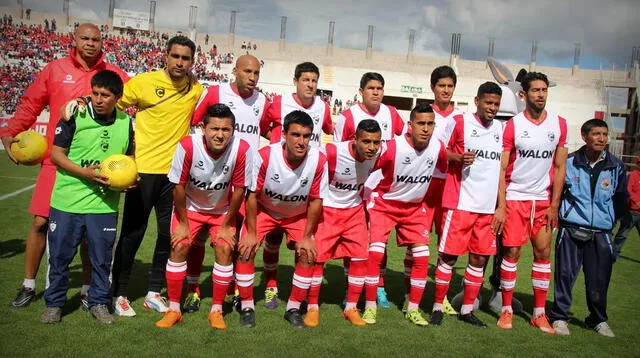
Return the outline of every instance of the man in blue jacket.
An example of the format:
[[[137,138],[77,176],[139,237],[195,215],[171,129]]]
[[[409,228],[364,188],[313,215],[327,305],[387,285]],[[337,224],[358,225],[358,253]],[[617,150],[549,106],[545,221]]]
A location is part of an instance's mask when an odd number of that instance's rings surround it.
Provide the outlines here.
[[[603,336],[614,337],[614,333],[608,325],[606,310],[608,288],[611,276],[613,260],[612,231],[615,223],[624,213],[627,195],[627,179],[625,166],[619,159],[606,150],[608,139],[608,128],[606,122],[596,119],[590,119],[581,126],[581,135],[586,145],[571,154],[567,160],[565,182],[558,215],[559,227],[555,252],[554,290],[555,301],[550,314],[556,334],[569,336],[568,322],[570,318],[568,313],[572,300],[572,289],[579,271],[583,267],[585,279],[587,303],[590,314],[585,320],[585,326],[593,329]]]

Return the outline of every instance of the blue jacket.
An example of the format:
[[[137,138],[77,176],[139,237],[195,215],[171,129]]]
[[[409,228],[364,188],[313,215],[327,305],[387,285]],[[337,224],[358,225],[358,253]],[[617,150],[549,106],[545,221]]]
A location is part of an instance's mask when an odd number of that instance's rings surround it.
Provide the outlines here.
[[[616,220],[623,216],[626,207],[627,191],[627,178],[625,166],[619,159],[607,151],[604,152],[604,157],[592,169],[586,156],[586,147],[584,146],[570,154],[567,160],[565,182],[559,210],[559,217],[560,225],[578,227],[594,230],[608,231],[612,230]]]

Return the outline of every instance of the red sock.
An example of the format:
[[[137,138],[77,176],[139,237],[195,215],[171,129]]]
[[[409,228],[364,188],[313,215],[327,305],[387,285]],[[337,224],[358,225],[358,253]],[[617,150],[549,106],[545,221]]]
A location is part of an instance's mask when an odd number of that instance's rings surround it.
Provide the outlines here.
[[[314,267],[307,267],[297,264],[294,273],[292,281],[292,288],[289,300],[297,302],[301,302],[307,299],[307,295],[311,284],[314,271]]]
[[[504,257],[501,264],[500,275],[500,286],[502,295],[503,307],[507,307],[512,305],[513,294],[516,282],[517,274],[517,260]]]
[[[190,246],[189,252],[187,258],[187,272],[188,282],[187,293],[191,293],[196,292],[200,296],[199,283],[199,279],[202,268],[205,255],[205,247],[195,244]]]
[[[233,264],[226,266],[215,263],[212,272],[213,291],[212,298],[212,304],[216,305],[222,305],[224,300],[227,289],[231,282],[233,275]]]
[[[187,262],[173,262],[169,259],[167,262],[165,275],[167,283],[167,292],[170,303],[171,302],[181,303],[181,296],[183,285],[183,281],[187,274]]]
[[[434,303],[442,304],[447,294],[452,276],[453,274],[451,266],[441,260],[440,260],[437,267],[435,271],[435,294]]]
[[[468,264],[464,276],[464,289],[462,305],[473,305],[479,293],[482,286],[484,276],[483,267],[475,267]]]
[[[346,303],[350,303],[357,304],[358,301],[363,289],[365,280],[365,276],[367,271],[367,261],[362,259],[351,259],[351,268],[348,277],[348,283]]]
[[[237,262],[235,268],[235,272],[236,282],[238,287],[242,305],[253,305],[253,286],[255,274],[255,266],[253,262]]]
[[[311,285],[309,289],[307,301],[308,305],[319,305],[319,297],[322,283],[323,279],[323,263],[316,263],[313,270]]]
[[[264,266],[263,271],[264,278],[266,282],[266,288],[277,288],[277,270],[279,258],[279,250],[281,241],[274,243],[267,240],[266,239],[263,255]]]
[[[411,273],[411,287],[409,293],[409,303],[417,305],[421,302],[425,287],[428,274],[429,248],[428,246],[420,246],[411,249],[413,258],[413,263]]]
[[[384,255],[382,259],[380,268],[379,272],[379,276],[378,287],[383,287],[384,289],[384,281],[386,272],[387,262],[387,253],[385,249]]]
[[[379,279],[380,266],[384,255],[386,244],[381,242],[370,243],[369,250],[369,257],[367,261],[367,266],[365,280],[365,297],[367,302],[376,302],[377,298],[377,290]],[[350,263],[353,265],[354,262]]]
[[[547,260],[541,261],[534,260],[531,273],[532,283],[534,295],[534,308],[540,308],[544,309],[546,304],[546,299],[550,281],[551,275],[551,268],[550,261]]]
[[[405,292],[409,292],[410,290],[410,284],[411,268],[413,264],[413,257],[410,248],[407,248],[404,260],[404,278]]]

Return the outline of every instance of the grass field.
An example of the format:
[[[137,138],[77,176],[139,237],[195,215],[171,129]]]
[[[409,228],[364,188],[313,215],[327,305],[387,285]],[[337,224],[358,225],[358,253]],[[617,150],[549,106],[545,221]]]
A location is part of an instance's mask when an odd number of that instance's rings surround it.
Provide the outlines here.
[[[38,321],[44,307],[42,296],[46,265],[42,265],[37,279],[38,299],[25,309],[12,309],[10,304],[23,278],[24,238],[31,220],[26,212],[32,193],[31,189],[5,199],[6,195],[34,184],[37,168],[13,166],[0,150],[0,271],[0,330],[5,333],[0,342],[0,355],[8,357],[23,356],[206,356],[328,356],[422,356],[443,355],[476,356],[640,356],[640,347],[634,337],[640,330],[640,314],[637,296],[640,290],[637,272],[640,267],[640,241],[635,231],[624,248],[623,257],[615,266],[609,294],[609,322],[617,337],[609,340],[583,328],[583,320],[587,313],[582,275],[577,281],[574,296],[573,312],[576,318],[570,326],[572,336],[566,337],[545,335],[529,326],[527,317],[515,317],[513,331],[502,331],[495,326],[497,315],[484,308],[476,315],[489,324],[489,329],[479,329],[465,325],[453,317],[446,317],[442,327],[417,328],[408,323],[401,314],[403,291],[403,250],[390,246],[387,279],[387,289],[394,304],[391,309],[379,309],[378,324],[365,327],[353,327],[340,317],[344,291],[342,263],[334,262],[327,265],[321,299],[321,326],[315,329],[294,330],[283,319],[285,301],[274,312],[263,308],[264,285],[261,281],[261,262],[257,262],[256,289],[257,327],[250,330],[239,326],[237,312],[227,316],[228,331],[215,331],[209,327],[206,318],[210,305],[212,252],[208,251],[201,279],[204,298],[200,313],[185,315],[185,321],[171,329],[161,330],[154,327],[154,322],[160,318],[159,313],[143,310],[142,305],[155,237],[155,226],[152,218],[146,238],[138,254],[130,287],[130,297],[139,316],[132,318],[119,318],[114,326],[106,327],[98,325],[87,313],[79,309],[80,265],[78,256],[72,265],[71,285],[62,324],[45,326]],[[531,312],[532,296],[530,275],[531,249],[524,248],[519,272],[516,296],[522,300],[527,312]],[[288,297],[293,266],[291,253],[283,247],[279,283],[281,298]],[[467,259],[462,259],[457,263],[450,296],[459,288]],[[421,307],[429,313],[433,300],[433,282],[429,281]],[[486,282],[482,294],[488,299],[489,286]],[[432,245],[431,252],[436,253],[436,248]],[[550,292],[548,306],[553,298]]]

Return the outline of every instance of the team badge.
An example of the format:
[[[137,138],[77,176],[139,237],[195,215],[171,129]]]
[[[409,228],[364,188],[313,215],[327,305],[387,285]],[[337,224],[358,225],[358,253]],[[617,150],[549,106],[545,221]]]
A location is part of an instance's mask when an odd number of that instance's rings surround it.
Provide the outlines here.
[[[253,108],[254,115],[257,116],[259,115],[260,111],[259,107],[255,106]]]
[[[500,135],[498,133],[494,133],[494,139],[496,142],[497,143],[498,143],[500,139]]]
[[[388,123],[384,122],[383,124],[382,122],[382,129],[385,131],[389,130],[388,129]]]
[[[305,187],[308,183],[308,178],[303,178],[300,183],[301,187]]]
[[[57,225],[55,221],[50,221],[49,226],[50,231],[53,232],[56,230]]]
[[[549,141],[552,142],[555,140],[555,135],[554,133],[550,131],[550,132],[547,133]]]
[[[155,90],[155,94],[159,97],[162,98],[165,94],[165,88],[161,87],[157,87]]]
[[[233,101],[231,101],[226,105],[232,110],[236,109]]]
[[[601,183],[602,190],[603,189],[608,189],[611,185],[611,183],[609,179],[608,178],[604,178]]]
[[[223,174],[227,174],[229,172],[230,168],[229,166],[225,164],[223,168]]]
[[[100,139],[100,146],[102,151],[105,152],[109,149],[110,139],[110,134],[108,130],[104,130],[101,132]]]
[[[318,126],[317,125],[319,124],[320,118],[317,114],[314,114],[313,117],[314,125]]]
[[[428,158],[427,160],[427,164],[428,168],[431,168],[434,164],[434,160],[432,158]]]

